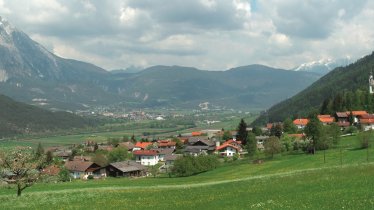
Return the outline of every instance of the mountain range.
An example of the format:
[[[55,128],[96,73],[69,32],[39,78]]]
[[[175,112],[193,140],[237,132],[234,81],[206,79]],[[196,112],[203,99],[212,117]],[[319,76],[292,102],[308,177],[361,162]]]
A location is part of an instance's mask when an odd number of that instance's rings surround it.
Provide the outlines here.
[[[198,108],[198,104],[208,102],[210,105],[231,108],[260,109],[267,108],[273,104],[292,96],[317,80],[322,75],[311,72],[303,71],[291,71],[273,68],[260,65],[252,65],[235,68],[224,71],[205,71],[194,68],[175,66],[154,66],[135,73],[124,71],[109,72],[102,68],[88,63],[59,57],[48,51],[41,45],[34,41],[26,34],[11,25],[5,20],[0,17],[0,92],[17,100],[55,110],[74,110],[90,109],[97,106],[118,105],[132,108],[155,107],[167,107]]]
[[[338,67],[344,67],[354,62],[356,60],[350,57],[344,57],[346,58],[334,59],[323,59],[306,63],[304,63],[295,68],[294,68],[290,70],[299,71],[304,71],[316,73],[322,75],[322,76],[328,73],[332,70]]]

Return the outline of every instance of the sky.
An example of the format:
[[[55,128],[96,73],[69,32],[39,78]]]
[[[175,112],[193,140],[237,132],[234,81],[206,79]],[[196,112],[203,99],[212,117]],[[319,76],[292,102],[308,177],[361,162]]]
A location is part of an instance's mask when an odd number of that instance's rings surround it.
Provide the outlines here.
[[[57,55],[66,58],[70,58],[92,63],[108,70],[126,68],[130,66],[145,67],[156,65],[172,65],[189,66],[207,70],[224,70],[234,67],[252,64],[261,64],[279,68],[290,69],[303,63],[325,59],[335,59],[347,57],[359,58],[374,51],[374,1],[362,0],[227,0],[114,0],[107,1],[99,0],[0,0],[0,15],[16,27]]]

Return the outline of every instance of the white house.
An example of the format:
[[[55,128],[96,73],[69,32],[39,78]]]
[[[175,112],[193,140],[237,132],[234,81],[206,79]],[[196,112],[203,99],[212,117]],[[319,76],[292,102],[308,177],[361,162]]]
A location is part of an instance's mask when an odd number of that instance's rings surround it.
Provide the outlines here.
[[[135,157],[135,161],[141,164],[142,165],[146,165],[151,166],[156,165],[159,161],[159,157],[157,151],[153,150],[136,150],[138,151],[134,151],[133,153]]]
[[[223,145],[216,147],[216,152],[222,156],[224,156],[231,157],[235,155],[235,154],[240,152],[240,148],[237,147],[230,144],[223,144]]]

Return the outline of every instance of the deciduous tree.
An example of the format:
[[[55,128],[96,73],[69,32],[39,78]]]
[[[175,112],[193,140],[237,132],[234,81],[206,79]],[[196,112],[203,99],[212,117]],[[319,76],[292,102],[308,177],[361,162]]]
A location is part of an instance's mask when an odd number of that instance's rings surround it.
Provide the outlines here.
[[[17,188],[17,196],[21,196],[22,191],[28,187],[32,186],[36,182],[40,175],[39,171],[37,169],[40,165],[41,159],[35,159],[31,149],[22,148],[18,148],[13,151],[6,153],[0,153],[0,165],[3,170],[7,173],[9,178],[13,181]]]
[[[265,150],[265,154],[270,155],[273,159],[274,154],[280,153],[282,149],[282,146],[278,137],[272,136],[270,138],[265,141],[264,146]]]

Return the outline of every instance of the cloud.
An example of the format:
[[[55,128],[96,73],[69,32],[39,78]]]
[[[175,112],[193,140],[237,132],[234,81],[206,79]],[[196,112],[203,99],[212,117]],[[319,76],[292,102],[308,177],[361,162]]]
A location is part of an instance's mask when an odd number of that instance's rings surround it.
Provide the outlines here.
[[[302,63],[325,58],[338,58],[346,56],[359,57],[372,52],[374,30],[371,26],[374,19],[374,2],[363,0],[352,1],[346,0],[309,1],[287,0],[271,0],[267,1],[247,0],[229,0],[225,1],[213,0],[167,0],[163,1],[145,0],[113,0],[109,1],[95,0],[0,0],[0,13],[12,23],[52,51],[63,57],[87,61],[108,69],[124,68],[128,66],[171,65],[191,66],[212,70],[222,70],[232,67],[257,63],[284,68],[291,68]]]

